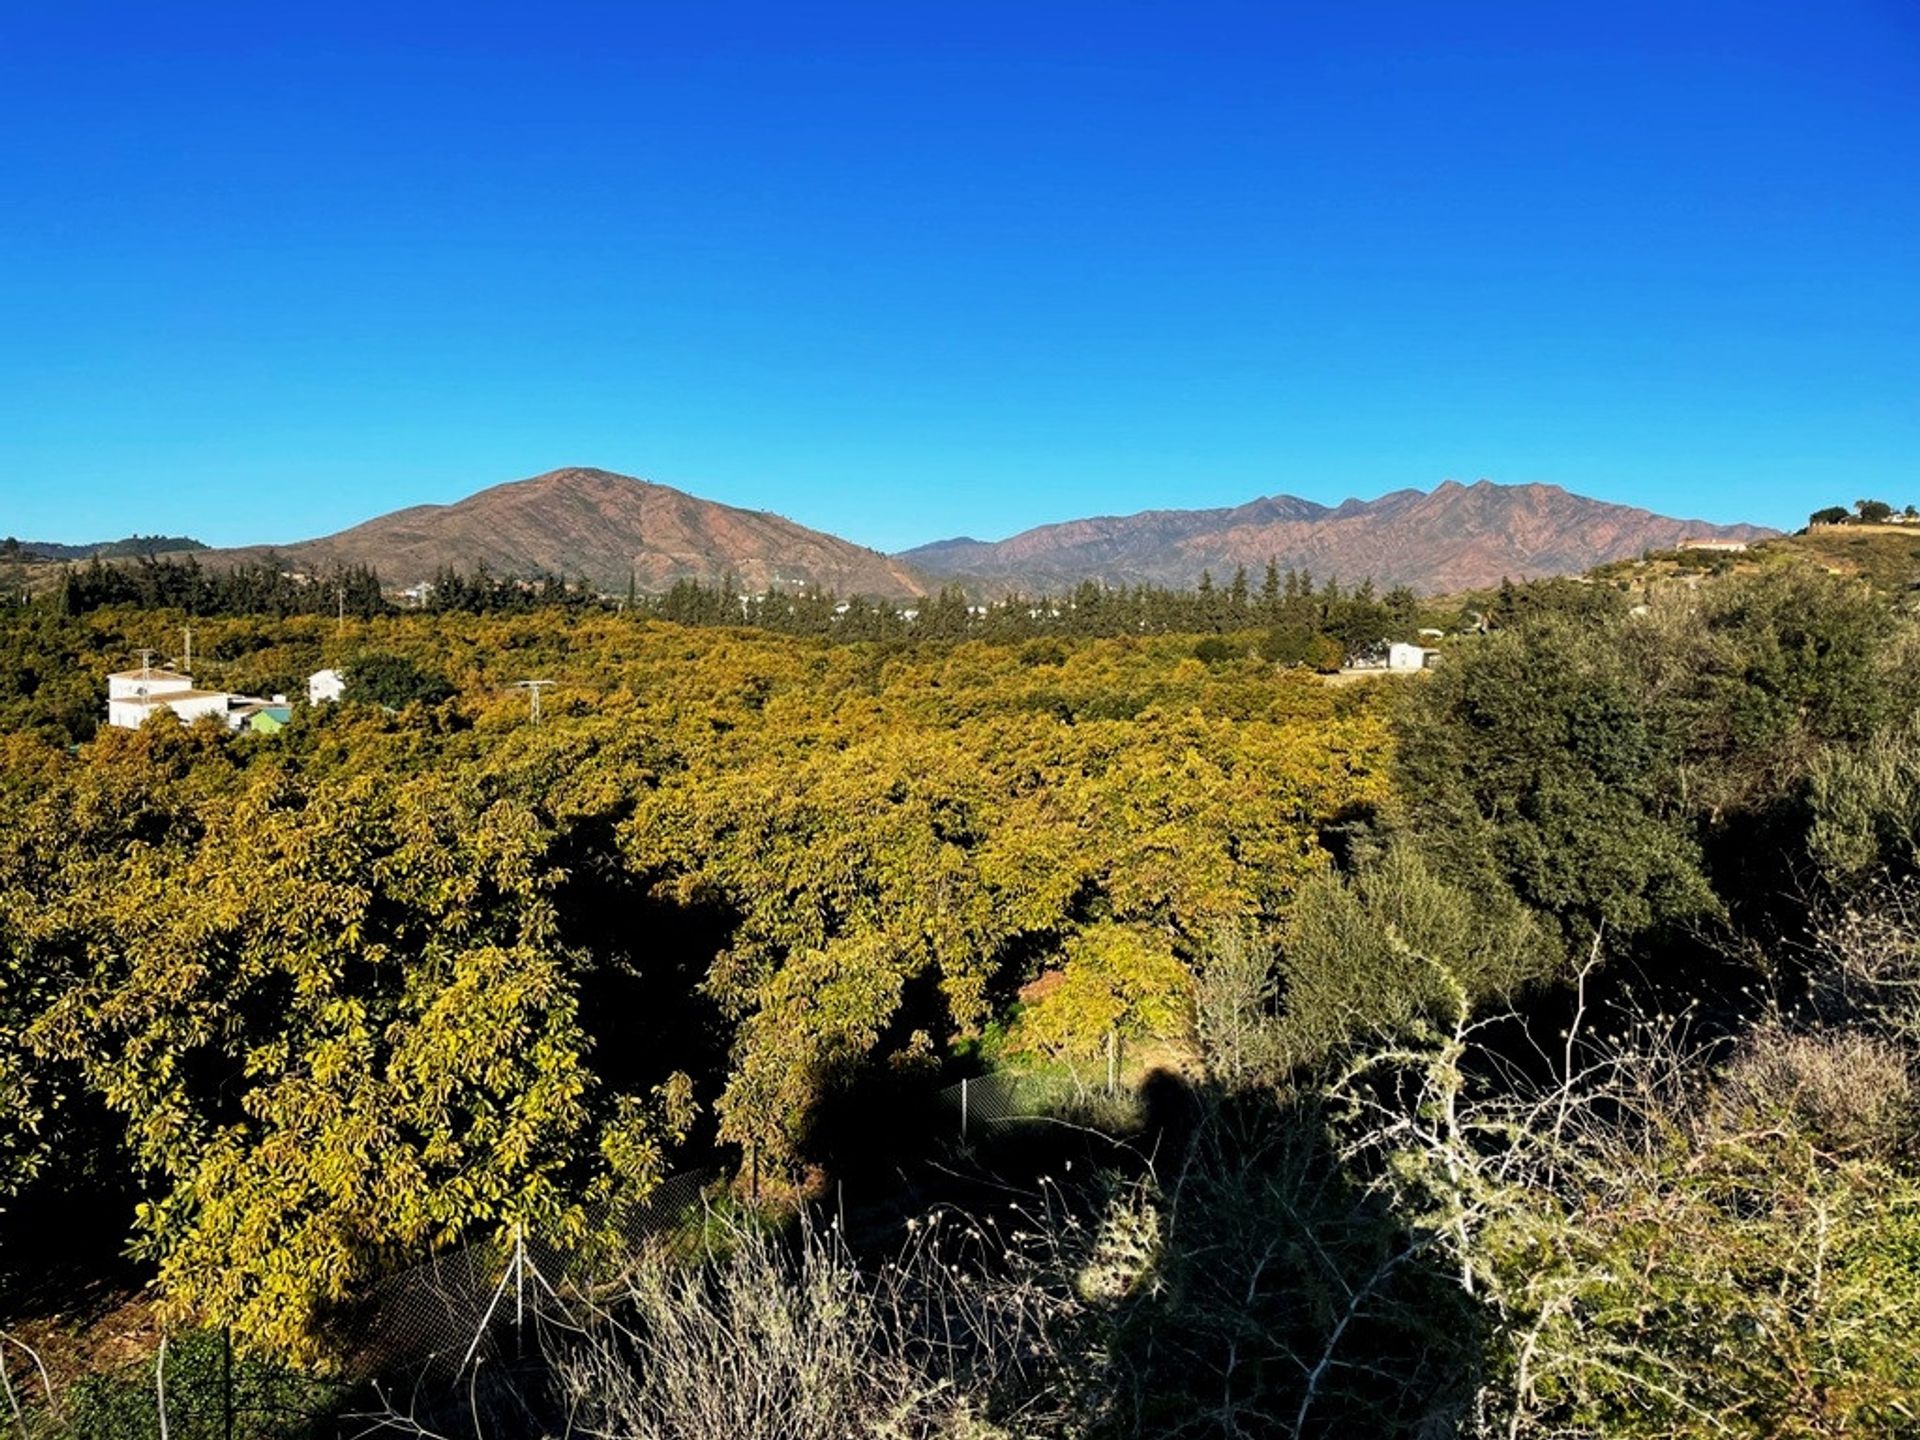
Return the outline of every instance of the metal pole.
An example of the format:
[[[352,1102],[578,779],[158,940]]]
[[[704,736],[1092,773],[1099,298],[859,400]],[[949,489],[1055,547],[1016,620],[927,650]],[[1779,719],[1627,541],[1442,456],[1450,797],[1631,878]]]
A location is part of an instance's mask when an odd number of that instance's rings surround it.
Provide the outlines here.
[[[524,1231],[522,1227],[516,1227],[514,1256],[513,1260],[515,1276],[515,1317],[516,1347],[520,1346],[524,1320],[524,1288],[525,1266]]]
[[[963,1077],[960,1087],[960,1131],[963,1142],[967,1139],[969,1114],[969,1080]]]
[[[169,1420],[166,1400],[165,1367],[168,1345],[168,1335],[162,1333],[156,1359],[155,1378],[159,1440],[169,1440]]]

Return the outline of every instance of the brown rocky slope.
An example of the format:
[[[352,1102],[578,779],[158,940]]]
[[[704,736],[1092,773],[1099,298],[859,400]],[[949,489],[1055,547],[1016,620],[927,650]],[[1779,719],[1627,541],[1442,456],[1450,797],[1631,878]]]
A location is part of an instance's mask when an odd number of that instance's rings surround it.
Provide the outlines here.
[[[604,592],[623,593],[631,577],[642,592],[659,592],[682,578],[712,583],[732,573],[747,590],[815,588],[907,599],[925,588],[908,568],[882,554],[774,515],[710,502],[666,486],[592,468],[568,468],[486,489],[453,504],[417,506],[392,512],[327,537],[280,546],[199,552],[203,565],[261,559],[271,553],[293,568],[318,573],[340,565],[371,565],[389,588],[429,580],[443,566],[469,571],[483,563],[498,575],[521,576],[541,571],[587,581]]]

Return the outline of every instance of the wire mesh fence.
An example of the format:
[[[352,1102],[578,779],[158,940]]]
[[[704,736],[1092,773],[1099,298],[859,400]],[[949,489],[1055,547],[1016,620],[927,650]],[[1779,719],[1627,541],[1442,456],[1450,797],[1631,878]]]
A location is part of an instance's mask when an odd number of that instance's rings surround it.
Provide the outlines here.
[[[590,1298],[594,1286],[614,1282],[635,1259],[695,1223],[703,1194],[716,1177],[710,1170],[675,1175],[654,1188],[642,1202],[599,1206],[589,1211],[580,1241],[566,1244],[524,1233],[479,1242],[387,1276],[368,1290],[349,1321],[348,1339],[359,1377],[453,1378],[477,1364],[512,1365],[528,1354],[535,1327],[552,1317],[556,1301]]]
[[[1072,1073],[1051,1071],[997,1071],[965,1079],[936,1093],[936,1105],[962,1143],[986,1139],[1010,1126],[1072,1119],[1107,1118],[1105,1112],[1126,1101],[1127,1095],[1114,1081],[1088,1083]]]

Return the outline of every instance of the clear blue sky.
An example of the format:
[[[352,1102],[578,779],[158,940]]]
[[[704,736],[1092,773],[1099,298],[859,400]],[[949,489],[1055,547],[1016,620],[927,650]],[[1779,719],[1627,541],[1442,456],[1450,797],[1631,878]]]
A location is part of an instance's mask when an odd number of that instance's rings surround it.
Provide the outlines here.
[[[961,532],[996,537],[1046,519],[1291,492],[1328,501],[1453,478],[1540,481],[1684,515],[1798,524],[1812,506],[1871,494],[1920,502],[1920,6],[1906,0],[1248,4],[723,4],[15,3],[0,18],[0,533],[70,541],[165,529],[219,542],[292,539],[569,463],[621,469],[892,548]]]

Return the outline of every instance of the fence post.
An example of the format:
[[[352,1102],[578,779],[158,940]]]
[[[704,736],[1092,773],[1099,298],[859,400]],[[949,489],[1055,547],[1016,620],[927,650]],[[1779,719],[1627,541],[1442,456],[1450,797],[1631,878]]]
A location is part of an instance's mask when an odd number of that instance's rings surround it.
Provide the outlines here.
[[[163,1330],[158,1348],[155,1367],[155,1383],[159,1440],[169,1440],[169,1419],[166,1399],[165,1376],[165,1365],[168,1347],[168,1336]]]
[[[960,1132],[963,1142],[967,1139],[969,1112],[969,1080],[964,1076],[960,1083]]]
[[[1117,1026],[1109,1029],[1107,1040],[1107,1093],[1110,1098],[1115,1094],[1117,1085]]]
[[[524,1290],[525,1268],[524,1225],[516,1225],[513,1258],[515,1289],[515,1349],[516,1359],[524,1359]]]

